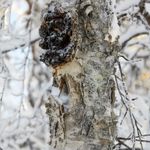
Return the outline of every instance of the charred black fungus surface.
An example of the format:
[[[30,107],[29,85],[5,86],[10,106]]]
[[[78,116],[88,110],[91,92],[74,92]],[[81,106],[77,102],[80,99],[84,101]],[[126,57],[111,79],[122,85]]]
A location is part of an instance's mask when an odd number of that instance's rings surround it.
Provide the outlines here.
[[[55,4],[49,4],[47,8],[43,11],[42,16],[42,21],[41,25],[39,29],[39,34],[41,38],[39,45],[42,49],[46,50],[47,51],[40,56],[40,60],[46,64],[47,66],[51,66],[55,67],[59,65],[67,62],[70,61],[70,60],[74,46],[73,41],[72,43],[71,38],[73,30],[73,23],[72,19],[71,14],[69,11],[65,11],[62,7],[61,5]]]

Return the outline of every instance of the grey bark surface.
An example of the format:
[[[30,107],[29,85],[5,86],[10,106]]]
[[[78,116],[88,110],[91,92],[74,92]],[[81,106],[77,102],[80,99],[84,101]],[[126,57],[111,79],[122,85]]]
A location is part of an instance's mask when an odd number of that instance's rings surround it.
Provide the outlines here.
[[[74,39],[77,45],[76,49],[77,49],[75,57],[72,61],[63,65],[59,66],[53,70],[53,76],[56,83],[57,80],[57,85],[60,89],[60,91],[65,91],[69,97],[68,108],[65,108],[64,105],[59,104],[56,99],[62,97],[56,97],[52,95],[49,98],[49,100],[46,105],[47,113],[49,117],[50,131],[50,144],[58,150],[111,150],[114,143],[114,139],[116,135],[116,118],[113,112],[115,97],[114,93],[115,85],[112,76],[114,72],[114,64],[117,57],[117,53],[118,49],[117,42],[112,43],[105,39],[111,38],[108,32],[111,24],[112,17],[112,13],[110,9],[111,5],[111,0],[106,1],[102,0],[86,0],[84,1],[79,1],[77,5],[72,5],[73,9],[76,9],[78,14],[78,25],[75,30],[75,34]]]

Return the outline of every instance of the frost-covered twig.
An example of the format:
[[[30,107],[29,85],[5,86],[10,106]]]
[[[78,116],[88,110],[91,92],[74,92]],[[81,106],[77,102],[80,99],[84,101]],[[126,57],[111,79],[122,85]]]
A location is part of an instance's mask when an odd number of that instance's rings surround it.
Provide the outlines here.
[[[117,75],[115,75],[115,79],[117,88],[121,99],[121,101],[126,110],[122,120],[121,123],[121,125],[123,121],[127,114],[128,113],[130,118],[130,122],[132,127],[132,137],[130,137],[131,142],[132,140],[133,146],[132,144],[132,149],[135,150],[135,144],[137,140],[136,132],[138,135],[138,139],[139,137],[138,141],[139,141],[141,146],[141,150],[143,150],[143,146],[141,137],[142,135],[141,130],[140,130],[138,122],[135,116],[132,111],[131,107],[131,103],[132,99],[129,98],[128,93],[124,79],[124,76],[123,71],[121,65],[119,61],[117,61],[118,66],[120,75],[120,77],[117,77]],[[122,140],[124,139],[122,139],[118,141],[119,143],[120,144],[124,145],[125,144]],[[122,90],[121,90],[119,86],[118,79],[122,86]],[[121,91],[123,90],[123,92]]]
[[[17,47],[13,47],[13,49],[11,48],[12,49],[7,49],[2,51],[2,54],[7,54],[5,53],[11,52],[17,50],[21,50],[19,48],[26,46],[26,42],[20,45],[17,45]],[[37,38],[30,41],[29,45],[32,45],[38,41],[39,41],[40,38],[38,36]]]

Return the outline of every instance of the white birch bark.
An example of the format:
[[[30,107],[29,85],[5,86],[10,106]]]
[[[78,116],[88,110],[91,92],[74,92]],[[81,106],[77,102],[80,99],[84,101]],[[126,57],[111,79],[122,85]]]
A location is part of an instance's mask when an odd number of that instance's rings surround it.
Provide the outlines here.
[[[56,83],[57,81],[57,87],[61,92],[58,96],[51,94],[51,95],[47,104],[46,103],[47,113],[49,115],[50,133],[50,144],[58,150],[111,150],[113,146],[116,133],[116,118],[113,112],[115,97],[114,93],[115,87],[114,82],[112,78],[114,71],[114,64],[117,57],[117,52],[119,47],[117,46],[116,42],[111,43],[111,35],[109,35],[109,30],[111,25],[112,17],[111,4],[111,0],[106,1],[104,0],[83,0],[77,2],[80,3],[75,5],[74,1],[69,1],[65,0],[64,7],[66,6],[70,9],[76,9],[78,13],[78,26],[76,30],[75,37],[78,42],[78,46],[76,54],[74,59],[70,62],[63,65],[59,66],[53,70],[53,76]],[[62,105],[57,101],[61,101],[62,96],[61,95],[62,93],[68,96],[67,106]]]

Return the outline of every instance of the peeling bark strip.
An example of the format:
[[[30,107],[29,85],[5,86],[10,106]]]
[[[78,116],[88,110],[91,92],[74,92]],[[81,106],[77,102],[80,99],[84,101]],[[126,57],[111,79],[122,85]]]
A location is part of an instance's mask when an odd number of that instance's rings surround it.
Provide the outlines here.
[[[76,20],[74,24],[72,18],[71,31],[69,35],[69,42],[74,44],[74,56],[61,63],[56,63],[56,66],[52,62],[51,55],[45,58],[49,65],[53,66],[53,76],[54,78],[51,95],[47,104],[46,105],[50,123],[50,144],[58,150],[111,150],[113,145],[114,139],[116,132],[116,119],[113,110],[113,105],[115,100],[114,91],[115,87],[113,79],[111,77],[114,72],[114,64],[117,57],[117,53],[119,48],[116,43],[112,43],[106,40],[109,35],[109,28],[111,25],[112,13],[110,9],[111,7],[111,0],[106,1],[100,0],[96,0],[92,1],[88,0],[79,0],[77,4],[72,8],[69,8],[71,13],[73,8],[78,13]],[[59,42],[61,48],[52,49],[49,45],[48,49],[49,53],[54,53],[58,54],[57,51],[64,50]],[[60,30],[59,26],[56,35],[59,35],[59,32],[64,31],[64,29]],[[69,11],[59,6],[63,12]],[[49,44],[55,46],[50,39]],[[54,94],[53,90],[58,91],[58,94]],[[76,23],[75,29],[72,27]],[[72,53],[72,48],[68,51]],[[63,59],[60,58],[58,62]],[[48,37],[49,33],[47,33]]]

